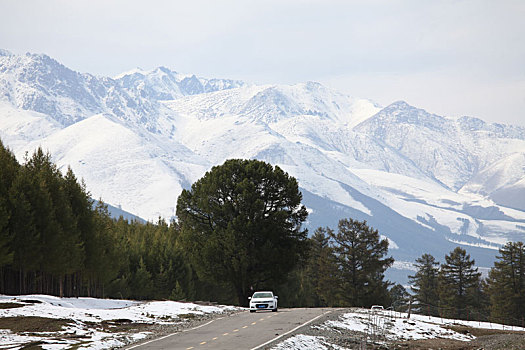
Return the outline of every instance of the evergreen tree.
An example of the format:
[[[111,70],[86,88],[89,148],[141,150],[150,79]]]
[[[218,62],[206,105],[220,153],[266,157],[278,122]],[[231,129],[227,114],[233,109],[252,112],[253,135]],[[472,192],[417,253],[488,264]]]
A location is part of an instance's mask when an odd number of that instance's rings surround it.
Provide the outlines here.
[[[415,267],[417,268],[415,275],[409,276],[409,279],[416,303],[413,305],[416,312],[423,313],[427,313],[434,316],[438,314],[438,308],[437,308],[439,299],[438,292],[438,284],[439,264],[431,254],[423,254],[420,258],[416,259]]]
[[[10,215],[10,212],[6,204],[6,198],[0,196],[0,269],[4,266],[8,264],[12,263],[14,255],[11,247],[11,243],[12,237],[8,227]]]
[[[406,312],[408,310],[408,306],[410,297],[410,294],[406,290],[401,284],[395,284],[389,291],[392,306],[394,310],[402,312]]]
[[[520,325],[525,317],[525,245],[521,242],[509,242],[499,250],[499,254],[493,268],[489,271],[488,286],[488,293],[490,297],[491,305],[490,309],[492,317],[500,322],[510,320]]]
[[[295,266],[306,249],[306,231],[301,229],[301,225],[307,216],[306,208],[301,205],[302,196],[299,191],[297,181],[279,168],[257,160],[228,160],[223,165],[214,167],[192,186],[190,190],[183,190],[177,202],[177,214],[181,227],[180,244],[201,279],[218,284],[226,282],[236,291],[239,305],[246,305],[252,289],[271,288],[281,282]]]
[[[39,149],[30,157],[26,155],[26,163],[20,166],[11,152],[0,143],[0,293],[44,293],[56,295],[105,297],[106,295],[114,297],[168,298],[172,293],[207,297],[214,289],[204,282],[191,275],[191,268],[183,258],[182,249],[176,244],[180,229],[176,223],[168,226],[164,220],[159,220],[157,224],[133,222],[111,219],[107,208],[101,200],[95,208],[83,182],[79,183],[70,167],[64,176],[51,160],[51,156]],[[219,297],[232,296],[231,291],[220,290]]]
[[[99,200],[95,210],[93,245],[90,250],[90,254],[86,256],[86,270],[91,273],[92,283],[94,287],[94,291],[98,291],[98,295],[104,294],[106,286],[116,279],[120,271],[127,268],[129,252],[124,231],[119,231],[119,226],[117,222],[111,218],[106,204]],[[126,286],[123,290],[118,292],[130,296],[125,292]]]
[[[63,282],[65,275],[70,274],[81,267],[83,252],[80,236],[76,226],[76,221],[64,189],[64,178],[54,163],[52,163],[50,153],[45,154],[40,147],[35,152],[26,165],[31,176],[33,193],[30,198],[35,214],[34,218],[37,230],[40,234],[40,248],[42,258],[40,264],[40,270],[43,274],[41,278],[41,292],[52,293],[51,276],[59,281],[59,295],[63,295]]]
[[[313,306],[317,307],[322,306],[334,306],[338,304],[340,290],[338,287],[338,283],[340,276],[337,261],[334,250],[330,243],[330,237],[334,232],[328,228],[317,228],[310,240],[311,244],[310,255],[308,261],[308,270],[313,289],[314,299]]]
[[[479,273],[477,268],[474,267],[475,261],[468,255],[464,249],[457,247],[450,254],[445,256],[445,263],[441,265],[438,281],[439,287],[440,306],[447,316],[458,318],[466,317],[468,313],[479,306],[476,296],[479,292],[481,274]]]
[[[137,299],[142,299],[151,298],[152,288],[152,274],[148,270],[147,266],[145,264],[143,259],[141,258],[139,262],[139,265],[133,276],[132,287],[133,293],[133,297]]]
[[[389,283],[384,280],[384,272],[394,262],[393,258],[384,258],[388,251],[388,239],[381,240],[378,231],[368,226],[365,221],[361,222],[353,219],[344,219],[339,221],[337,234],[330,232],[330,236],[336,243],[334,248],[341,273],[342,300],[348,305],[354,306],[369,307],[374,304],[389,304],[388,287]]]
[[[9,228],[13,236],[11,244],[14,254],[13,263],[13,267],[17,274],[18,287],[16,291],[12,290],[9,292],[21,294],[32,292],[39,292],[35,289],[28,290],[26,278],[27,271],[36,271],[40,265],[42,258],[42,253],[39,248],[40,244],[40,235],[35,223],[35,212],[29,199],[32,192],[32,185],[27,168],[23,167],[18,173],[9,191],[9,201],[11,205],[11,215],[9,224]]]
[[[19,171],[20,167],[13,153],[5,147],[0,139],[0,268],[8,264],[12,263],[14,255],[11,245],[13,234],[9,228],[9,224],[12,213],[12,206],[9,200],[9,192]]]

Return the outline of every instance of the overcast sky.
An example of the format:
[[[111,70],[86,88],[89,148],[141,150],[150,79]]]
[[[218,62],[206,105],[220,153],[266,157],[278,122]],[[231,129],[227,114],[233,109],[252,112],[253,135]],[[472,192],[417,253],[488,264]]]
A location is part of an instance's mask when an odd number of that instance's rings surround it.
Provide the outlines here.
[[[400,99],[433,113],[455,117],[465,115],[476,116],[488,121],[525,125],[525,0],[456,1],[336,0],[268,0],[264,1],[202,0],[171,1],[99,0],[1,0],[0,5],[0,47],[18,54],[27,52],[48,54],[65,65],[77,71],[110,76],[138,67],[149,69],[162,65],[183,73],[194,73],[201,76],[239,79],[255,83],[289,83],[317,81],[356,97],[369,98],[384,106]]]

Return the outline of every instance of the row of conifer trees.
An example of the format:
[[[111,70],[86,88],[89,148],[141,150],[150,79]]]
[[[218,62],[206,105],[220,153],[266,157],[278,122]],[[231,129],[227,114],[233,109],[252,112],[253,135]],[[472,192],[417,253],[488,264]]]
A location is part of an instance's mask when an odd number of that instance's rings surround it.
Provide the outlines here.
[[[414,294],[414,311],[421,313],[436,316],[495,322],[514,325],[525,326],[525,245],[521,242],[509,242],[500,249],[493,268],[489,271],[488,277],[484,278],[475,266],[475,262],[464,249],[458,247],[445,256],[445,260],[441,265],[431,254],[425,254],[416,260],[416,274],[409,276]]]
[[[180,285],[186,285],[187,270],[175,245],[177,225],[168,226],[162,219],[156,224],[112,219],[105,205],[100,202],[95,206],[84,184],[78,181],[70,168],[63,174],[51,160],[51,156],[39,149],[21,165],[12,153],[0,141],[0,293],[14,294],[42,293],[63,296],[78,296],[140,298],[167,298],[182,293]]]

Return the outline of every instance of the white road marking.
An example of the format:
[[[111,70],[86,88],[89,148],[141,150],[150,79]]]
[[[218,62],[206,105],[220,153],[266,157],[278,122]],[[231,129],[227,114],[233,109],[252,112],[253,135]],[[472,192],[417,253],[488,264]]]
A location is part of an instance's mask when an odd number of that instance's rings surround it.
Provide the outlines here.
[[[128,348],[129,350],[132,349],[136,348],[158,341],[168,338],[172,336],[180,333],[183,332],[191,331],[205,326],[210,324],[215,320],[212,320],[208,322],[199,326],[189,329],[183,330],[180,332],[173,333],[163,337],[151,340],[147,342],[133,346]]]
[[[332,311],[329,311],[317,316],[310,320],[300,325],[293,329],[274,338],[260,345],[250,349],[251,350],[256,350],[261,348],[287,335],[304,326],[327,314],[331,312]]]

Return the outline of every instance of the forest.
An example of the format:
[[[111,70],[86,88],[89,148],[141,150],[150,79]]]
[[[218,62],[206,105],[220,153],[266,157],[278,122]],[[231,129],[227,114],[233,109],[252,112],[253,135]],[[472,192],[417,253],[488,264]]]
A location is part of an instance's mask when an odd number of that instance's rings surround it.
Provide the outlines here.
[[[0,293],[13,295],[28,294],[44,294],[73,297],[81,296],[149,300],[202,300],[241,305],[254,289],[271,289],[279,295],[281,307],[359,306],[366,307],[379,304],[399,310],[445,317],[496,321],[522,326],[525,315],[525,248],[522,242],[510,242],[502,247],[488,276],[483,277],[466,251],[459,247],[445,256],[441,265],[433,256],[425,254],[414,262],[417,271],[410,277],[410,288],[385,280],[384,273],[394,260],[388,256],[388,241],[366,223],[347,218],[340,220],[337,229],[319,227],[311,235],[301,227],[307,216],[296,181],[277,167],[255,160],[232,160],[214,168],[181,194],[177,203],[178,221],[139,222],[112,218],[102,200],[95,203],[82,180],[77,179],[71,168],[61,171],[53,162],[50,154],[38,149],[21,164],[0,141]]]

